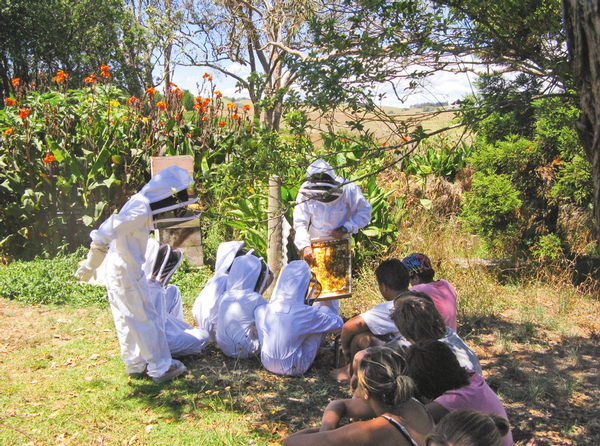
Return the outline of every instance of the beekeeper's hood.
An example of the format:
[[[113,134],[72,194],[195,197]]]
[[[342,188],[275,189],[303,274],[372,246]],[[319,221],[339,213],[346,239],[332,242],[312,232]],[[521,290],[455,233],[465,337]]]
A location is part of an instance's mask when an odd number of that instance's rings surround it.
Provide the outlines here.
[[[198,202],[198,197],[189,197],[187,191],[189,187],[193,185],[193,180],[187,170],[178,166],[172,165],[162,170],[154,176],[141,190],[139,194],[147,198],[149,202],[152,211],[153,223],[157,226],[163,227],[172,225],[197,218],[199,217],[200,213],[194,213],[186,214],[181,212],[183,207]]]
[[[258,258],[252,255],[245,255],[234,259],[227,281],[227,292],[242,291],[254,291],[261,272],[261,259]]]
[[[272,297],[270,303],[289,304],[304,304],[306,295],[311,279],[311,271],[307,262],[303,260],[291,261],[281,273]]]
[[[243,241],[230,241],[219,244],[217,251],[215,262],[215,273],[226,273],[230,268],[239,251],[240,251],[244,248],[245,244]]]
[[[306,181],[302,185],[299,192],[302,196],[308,199],[314,199],[321,202],[330,203],[337,200],[342,194],[342,186],[345,181],[342,177],[338,177],[333,169],[328,163],[323,160],[316,160],[307,169],[305,177]]]
[[[316,160],[309,165],[305,177],[308,181],[314,174],[324,174],[328,175],[332,179],[341,182],[343,181],[343,178],[337,176],[332,166],[323,160]]]

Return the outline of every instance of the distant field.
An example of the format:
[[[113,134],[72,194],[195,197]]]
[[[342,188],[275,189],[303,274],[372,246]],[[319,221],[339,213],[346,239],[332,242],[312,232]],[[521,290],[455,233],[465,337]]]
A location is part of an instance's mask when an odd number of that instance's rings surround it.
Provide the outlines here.
[[[396,138],[406,135],[405,127],[410,134],[420,123],[426,132],[434,131],[451,126],[454,115],[454,110],[433,112],[426,112],[422,109],[404,109],[388,107],[381,109],[386,113],[387,117],[369,113],[360,116],[365,129],[371,131],[380,142],[385,143]],[[332,114],[321,115],[315,111],[309,114],[313,142],[317,145],[320,143],[320,133],[332,128],[336,131],[346,131],[351,132],[352,128],[347,122],[355,121],[359,117],[338,111]],[[458,134],[458,130],[449,130],[447,134]]]

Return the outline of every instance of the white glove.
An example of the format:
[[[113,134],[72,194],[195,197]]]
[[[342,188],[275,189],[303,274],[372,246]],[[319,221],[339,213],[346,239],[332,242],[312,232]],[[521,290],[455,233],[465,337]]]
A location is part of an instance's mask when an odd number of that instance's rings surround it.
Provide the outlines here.
[[[94,274],[94,272],[102,263],[106,255],[108,247],[103,245],[92,242],[90,246],[90,251],[88,252],[87,257],[80,265],[75,274],[78,279],[83,282],[88,282]]]

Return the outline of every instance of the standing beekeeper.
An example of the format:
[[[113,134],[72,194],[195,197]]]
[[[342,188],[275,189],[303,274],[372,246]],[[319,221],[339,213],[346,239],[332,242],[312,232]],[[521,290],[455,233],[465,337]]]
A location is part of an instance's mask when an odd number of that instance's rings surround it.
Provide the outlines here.
[[[298,250],[302,252],[305,260],[310,261],[314,260],[313,251],[311,245],[311,238],[318,237],[332,237],[336,239],[341,239],[347,234],[354,234],[370,222],[372,208],[365,198],[361,190],[356,184],[336,175],[332,167],[323,160],[317,160],[310,164],[305,175],[305,181],[300,188],[293,213],[293,226],[295,230],[295,238],[294,242]]]
[[[269,303],[262,295],[271,283],[273,279],[273,275],[264,260],[252,255],[246,255],[235,259],[231,267],[227,282],[227,291],[223,296],[219,308],[216,335],[217,344],[226,356],[244,359],[259,352],[260,348],[254,317],[254,311],[259,306]]]
[[[197,201],[197,197],[190,199],[187,190],[193,183],[193,179],[185,169],[177,166],[170,166],[157,173],[139,192],[131,197],[118,213],[111,216],[97,229],[89,234],[92,240],[89,253],[75,274],[81,281],[88,281],[106,257],[105,278],[108,296],[121,349],[121,356],[126,365],[126,371],[133,379],[148,376],[159,384],[185,373],[186,369],[182,363],[172,358],[165,333],[164,316],[160,313],[164,307],[164,294],[159,287],[151,287],[143,268],[149,233],[158,225],[164,226],[195,218],[200,215],[180,216],[169,214]]]
[[[227,290],[227,285],[228,275],[233,262],[236,257],[247,254],[244,241],[228,241],[220,244],[217,250],[215,262],[215,274],[207,282],[205,286],[199,294],[194,303],[192,310],[192,314],[199,327],[207,331],[209,334],[211,343],[216,340],[216,334],[219,306],[222,299],[223,295]]]
[[[303,374],[310,367],[327,332],[340,332],[344,321],[328,306],[310,306],[319,295],[315,292],[318,288],[318,283],[308,264],[303,260],[291,261],[282,271],[270,302],[257,307],[254,314],[261,348],[261,359],[265,368],[273,373],[283,375],[294,375]]]

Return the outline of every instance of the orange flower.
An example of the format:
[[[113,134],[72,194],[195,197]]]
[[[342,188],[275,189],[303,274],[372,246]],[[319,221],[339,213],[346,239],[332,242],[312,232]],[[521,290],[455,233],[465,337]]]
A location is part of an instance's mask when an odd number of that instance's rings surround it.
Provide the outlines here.
[[[208,98],[204,99],[202,102],[202,106],[205,107],[207,106],[210,101],[210,99]]]
[[[68,79],[69,75],[64,72],[63,70],[59,70],[56,75],[53,79],[57,82],[62,82]]]
[[[199,104],[194,104],[193,108],[199,111],[201,111],[199,110],[203,107]]]
[[[216,98],[222,98],[223,95],[222,94],[219,90],[215,90],[213,94],[216,96],[218,97]]]
[[[4,131],[5,136],[6,135],[9,135],[13,133],[14,132],[14,128],[9,128]]]
[[[235,114],[231,117],[235,120],[239,120],[239,115],[237,114]]]
[[[109,78],[110,76],[109,70],[110,70],[109,66],[102,64],[101,67],[101,76],[105,78]]]
[[[149,93],[147,94],[152,95],[156,94],[156,92],[155,88],[152,86],[147,89],[146,88],[146,93]]]
[[[176,120],[180,120],[181,118],[181,113],[177,113],[175,117]]]
[[[211,77],[210,75],[208,78],[208,81],[212,81],[213,79],[212,75]]]
[[[96,83],[95,82],[95,75],[90,75],[84,79],[84,82],[92,84]]]
[[[205,75],[204,73],[203,78],[208,78],[212,76],[210,74],[205,72]]]
[[[203,106],[202,109],[202,111],[206,113],[207,111],[207,107]]]
[[[43,163],[49,164],[50,162],[57,161],[55,156],[49,153],[47,153],[43,160],[45,162]]]
[[[196,103],[200,103],[202,101],[202,97],[198,96],[200,97],[195,97],[195,101]]]
[[[402,137],[402,142],[407,142],[408,140],[408,138],[406,137]]]
[[[221,121],[218,123],[219,127],[224,128],[222,127],[226,126],[227,123],[225,121]]]
[[[139,101],[139,99],[137,97],[133,96],[127,100],[128,104],[132,105],[138,103]]]
[[[12,106],[16,104],[16,101],[10,97],[8,97],[4,99],[5,103],[9,106]]]
[[[20,80],[22,79],[18,78],[13,78],[12,80],[12,84],[15,88],[16,87],[20,85]]]
[[[21,108],[20,111],[19,115],[22,120],[24,120],[28,117],[30,113],[30,109],[26,108]]]
[[[194,135],[190,134],[185,135],[188,137],[186,138],[192,138],[192,136]]]
[[[172,89],[177,89],[178,87],[175,83],[171,82],[169,84]]]
[[[166,102],[164,101],[160,101],[156,104],[157,106],[157,107],[163,110],[165,110],[167,106]]]
[[[244,107],[244,111],[246,111],[246,112],[250,110],[250,106],[249,104],[245,104]]]
[[[205,116],[203,116],[202,120],[203,122],[207,120],[207,117]]]
[[[177,90],[177,94],[178,98],[182,99],[183,97],[183,93],[180,89],[178,92]]]
[[[237,107],[236,106],[235,103],[231,102],[227,104],[227,106],[229,109],[233,109]]]

